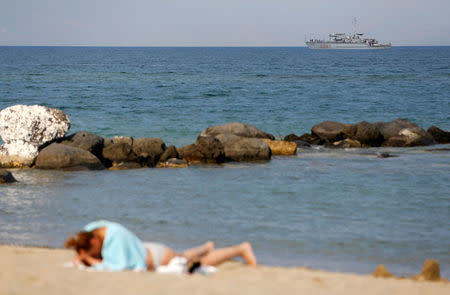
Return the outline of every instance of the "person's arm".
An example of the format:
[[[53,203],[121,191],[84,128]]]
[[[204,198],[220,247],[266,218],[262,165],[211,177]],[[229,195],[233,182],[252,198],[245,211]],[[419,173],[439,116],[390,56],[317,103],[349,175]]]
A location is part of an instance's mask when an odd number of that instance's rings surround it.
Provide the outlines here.
[[[98,259],[88,255],[85,250],[80,249],[80,251],[78,254],[78,258],[77,260],[81,262],[87,266],[92,266],[103,263],[101,259]]]

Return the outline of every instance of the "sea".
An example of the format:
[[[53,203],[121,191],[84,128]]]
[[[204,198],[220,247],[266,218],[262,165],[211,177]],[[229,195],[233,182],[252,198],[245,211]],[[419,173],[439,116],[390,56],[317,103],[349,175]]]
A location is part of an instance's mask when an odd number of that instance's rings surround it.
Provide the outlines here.
[[[425,259],[436,259],[441,264],[441,275],[450,279],[450,144],[424,147],[404,148],[329,149],[323,147],[299,148],[296,156],[274,156],[269,162],[193,165],[183,169],[165,169],[151,168],[121,171],[88,171],[72,172],[11,169],[19,183],[0,187],[0,244],[61,247],[66,239],[92,220],[105,219],[121,223],[137,234],[142,240],[162,242],[179,251],[212,240],[220,247],[251,241],[260,264],[289,267],[302,266],[323,270],[369,274],[381,263],[396,275],[407,276],[419,273]],[[299,135],[310,131],[314,125],[326,120],[348,123],[386,121],[404,118],[426,129],[433,124],[444,130],[450,130],[450,47],[394,47],[389,50],[373,50],[316,51],[301,47],[274,48],[153,47],[0,47],[0,109],[17,104],[42,105],[63,110],[71,120],[71,133],[85,130],[106,137],[121,135],[137,137],[161,137],[167,145],[183,146],[194,142],[200,132],[210,126],[233,122],[248,123],[281,139],[292,132]],[[395,157],[379,158],[380,153],[388,153]]]

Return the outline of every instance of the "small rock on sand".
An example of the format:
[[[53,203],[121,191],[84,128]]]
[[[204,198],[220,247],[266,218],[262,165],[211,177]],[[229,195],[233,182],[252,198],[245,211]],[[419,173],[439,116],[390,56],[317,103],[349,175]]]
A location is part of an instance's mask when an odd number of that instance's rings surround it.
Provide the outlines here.
[[[384,265],[378,265],[377,267],[372,274],[374,277],[378,277],[387,278],[394,277],[394,275],[390,272],[387,269]]]
[[[440,278],[440,267],[439,262],[433,259],[429,259],[425,261],[419,276],[425,280],[429,280],[433,281],[441,279]]]

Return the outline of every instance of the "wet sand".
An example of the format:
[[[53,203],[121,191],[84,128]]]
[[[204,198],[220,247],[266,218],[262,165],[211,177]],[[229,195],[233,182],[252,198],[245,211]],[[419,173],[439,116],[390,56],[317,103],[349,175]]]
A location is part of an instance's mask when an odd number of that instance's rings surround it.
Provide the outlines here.
[[[200,275],[189,276],[148,273],[138,273],[129,271],[112,273],[104,272],[91,272],[70,268],[66,268],[62,265],[71,260],[73,255],[69,250],[10,246],[0,246],[0,293],[5,295],[14,294],[59,294],[84,294],[107,295],[116,294],[257,294],[359,294],[450,294],[450,282],[440,282],[416,281],[410,279],[376,278],[369,275],[361,275],[342,273],[334,273],[309,269],[300,267],[288,268],[260,266],[253,268],[247,267],[238,262],[231,262],[220,266],[217,273],[208,276]]]

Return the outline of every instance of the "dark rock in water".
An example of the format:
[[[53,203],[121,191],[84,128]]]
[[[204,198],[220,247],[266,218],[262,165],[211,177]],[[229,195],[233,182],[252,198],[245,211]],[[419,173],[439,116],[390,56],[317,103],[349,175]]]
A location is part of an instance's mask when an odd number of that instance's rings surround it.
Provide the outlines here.
[[[298,148],[302,148],[311,147],[311,145],[307,142],[301,140],[297,140],[295,141],[294,141],[297,145]]]
[[[377,122],[373,124],[380,132],[383,136],[385,140],[387,140],[392,137],[399,136],[399,132],[403,129],[408,128],[413,128],[418,126],[406,120],[402,119],[396,119],[396,120],[389,122]]]
[[[372,274],[372,276],[376,277],[387,278],[394,277],[394,275],[390,272],[387,269],[384,265],[378,265],[377,267]]]
[[[228,161],[253,161],[270,160],[271,156],[271,150],[269,146],[262,139],[256,138],[250,138],[242,137],[230,134],[221,134],[215,137],[222,143],[225,152],[225,156]]]
[[[356,131],[353,137],[350,138],[355,139],[360,142],[362,146],[369,147],[377,147],[381,146],[382,142],[384,141],[384,137],[375,125],[367,122],[363,121],[353,126],[355,126]]]
[[[65,138],[59,143],[66,145],[79,148],[88,151],[96,156],[101,159],[102,157],[102,152],[104,140],[103,138],[90,132],[82,131],[69,136]]]
[[[310,144],[307,142],[300,139],[302,138],[294,134],[290,134],[284,137],[284,141],[286,141],[295,142],[299,148],[304,147],[310,147]]]
[[[342,134],[344,139],[346,138],[355,139],[357,131],[357,126],[353,124],[344,124],[345,128],[342,130]]]
[[[12,173],[6,170],[4,170],[0,169],[0,184],[11,183],[12,183],[17,181],[12,174]]]
[[[178,148],[179,157],[191,164],[198,164],[202,163],[215,164],[223,163],[225,160],[225,156],[224,147],[219,140],[212,136],[199,136],[194,144]]]
[[[141,165],[151,167],[155,166],[166,149],[165,143],[159,138],[136,138],[133,140],[132,151],[137,158],[137,162],[141,163]]]
[[[382,146],[385,147],[405,147],[407,144],[407,139],[406,137],[398,136],[394,136],[396,137],[391,137],[382,143]]]
[[[434,144],[435,142],[432,136],[423,129],[412,123],[406,120],[402,119],[398,119],[391,122],[378,122],[373,124],[380,132],[384,139],[385,140],[382,144],[382,146],[405,147],[422,146]]]
[[[437,143],[444,144],[450,143],[450,132],[442,130],[437,127],[433,125],[426,131],[430,134],[431,134],[434,139]]]
[[[41,150],[36,160],[35,167],[41,169],[53,169],[76,170],[100,170],[105,168],[97,157],[96,157],[91,153],[85,150],[78,148],[56,143],[54,143]]]
[[[390,153],[384,152],[386,153],[381,153],[377,155],[377,158],[388,158],[397,157],[397,156],[389,154]]]
[[[293,141],[300,140],[300,137],[295,134],[292,133],[290,134],[286,136],[285,136],[283,140],[286,141],[295,142]]]
[[[242,137],[253,138],[264,138],[273,140],[276,138],[271,134],[269,134],[262,131],[253,126],[248,124],[238,123],[231,123],[215,126],[210,127],[201,132],[200,136],[216,136],[220,134],[230,134]]]
[[[339,141],[331,143],[333,144],[328,144],[327,147],[344,148],[359,148],[361,147],[361,143],[359,141],[352,139],[346,138],[346,139]]]
[[[132,152],[132,147],[129,143],[125,142],[116,142],[118,143],[112,143],[107,145],[109,146],[104,147],[102,153],[102,157],[106,160],[111,162],[126,162],[131,160],[135,160],[136,158]]]
[[[310,144],[315,145],[321,145],[325,142],[318,137],[317,136],[306,133],[301,136],[300,137],[299,139]]]
[[[311,134],[318,137],[325,142],[331,143],[337,141],[344,139],[344,136],[342,132],[346,127],[344,124],[338,122],[332,121],[325,121],[323,122],[318,124],[312,127],[311,132]]]
[[[133,143],[133,139],[132,137],[124,136],[116,136],[112,138],[108,138],[104,139],[104,148],[106,148],[114,144],[125,143],[129,145],[131,147]]]
[[[429,259],[425,261],[419,276],[424,279],[433,281],[441,279],[440,278],[440,266],[438,262],[433,259]]]
[[[161,162],[165,162],[169,159],[174,158],[178,158],[179,156],[179,155],[175,146],[172,145],[168,147],[167,148],[161,156],[159,160]]]

